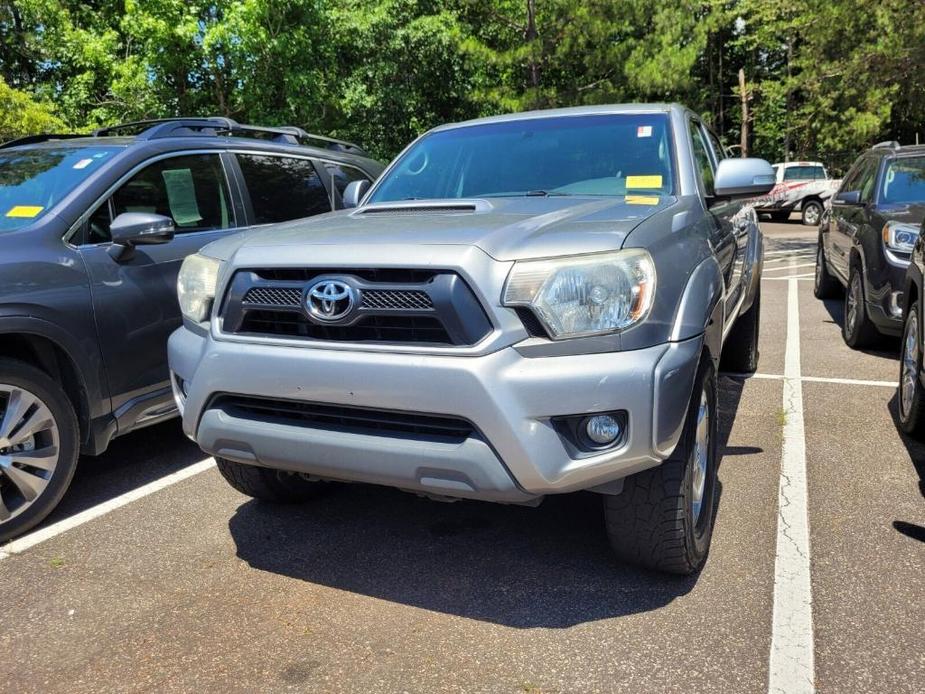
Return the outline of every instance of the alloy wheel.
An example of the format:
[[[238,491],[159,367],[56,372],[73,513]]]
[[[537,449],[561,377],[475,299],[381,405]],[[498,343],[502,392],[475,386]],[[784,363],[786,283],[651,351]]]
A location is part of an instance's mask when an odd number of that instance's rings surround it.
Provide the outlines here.
[[[703,390],[697,415],[697,421],[695,433],[695,443],[693,453],[692,501],[693,523],[697,524],[702,512],[707,480],[709,461],[710,433],[710,417],[707,391]]]
[[[821,285],[822,279],[822,271],[824,259],[821,244],[817,250],[817,254],[814,278],[815,286],[816,290],[818,291]]]
[[[48,406],[35,394],[21,387],[0,383],[0,524],[25,512],[43,492],[51,480],[59,461],[59,432],[57,423]]]
[[[852,336],[859,319],[858,313],[861,308],[861,301],[862,303],[861,293],[860,276],[855,272],[852,277],[850,289],[847,294],[847,302],[845,319],[848,334]]]
[[[904,337],[901,364],[900,394],[901,398],[901,413],[906,416],[910,412],[914,398],[918,368],[918,357],[919,353],[917,317],[913,312],[906,324],[906,332]]]
[[[820,217],[820,211],[818,206],[814,205],[809,205],[804,212],[804,218],[807,225],[814,226],[818,225]]]

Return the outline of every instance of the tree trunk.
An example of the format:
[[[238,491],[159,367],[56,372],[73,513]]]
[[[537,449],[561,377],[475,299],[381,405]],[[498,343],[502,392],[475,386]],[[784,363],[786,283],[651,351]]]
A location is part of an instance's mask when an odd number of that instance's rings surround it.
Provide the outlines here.
[[[748,105],[748,95],[746,85],[744,69],[738,71],[739,86],[741,103],[741,119],[740,156],[743,158],[748,157],[748,124],[749,120]]]

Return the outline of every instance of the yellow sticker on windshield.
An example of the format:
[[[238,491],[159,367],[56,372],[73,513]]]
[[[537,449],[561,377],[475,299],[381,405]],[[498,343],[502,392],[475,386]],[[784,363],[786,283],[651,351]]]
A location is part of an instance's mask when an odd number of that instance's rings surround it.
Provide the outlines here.
[[[631,175],[626,177],[626,189],[646,189],[661,188],[662,184],[662,175]]]
[[[654,196],[627,195],[624,201],[628,204],[635,205],[659,205],[659,198]]]
[[[9,218],[33,218],[39,215],[44,208],[43,206],[26,206],[18,205],[13,207],[4,215]]]

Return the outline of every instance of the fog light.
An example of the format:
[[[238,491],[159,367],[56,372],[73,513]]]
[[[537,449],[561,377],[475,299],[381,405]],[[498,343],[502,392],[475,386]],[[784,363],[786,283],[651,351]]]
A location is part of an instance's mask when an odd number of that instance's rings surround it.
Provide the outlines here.
[[[584,424],[585,432],[589,440],[594,443],[600,445],[607,445],[612,443],[618,439],[622,433],[621,423],[614,417],[610,415],[596,415],[586,419]]]

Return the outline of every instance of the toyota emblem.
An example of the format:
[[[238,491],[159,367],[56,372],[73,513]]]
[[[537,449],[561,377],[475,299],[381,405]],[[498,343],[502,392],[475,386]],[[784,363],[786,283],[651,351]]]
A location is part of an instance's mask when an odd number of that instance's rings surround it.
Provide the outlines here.
[[[335,322],[347,316],[352,310],[356,302],[356,292],[350,285],[342,281],[332,280],[321,280],[312,285],[307,291],[305,301],[307,309],[311,317],[324,322]]]

